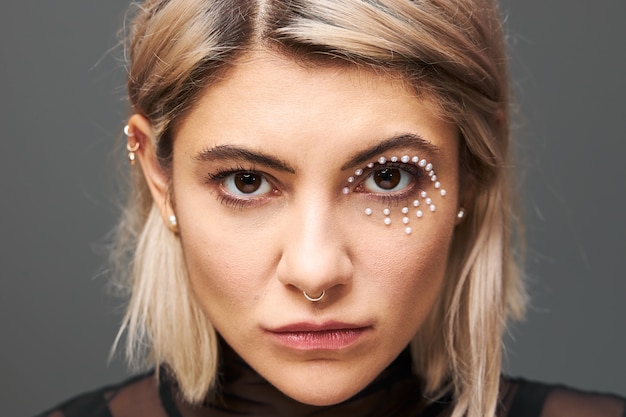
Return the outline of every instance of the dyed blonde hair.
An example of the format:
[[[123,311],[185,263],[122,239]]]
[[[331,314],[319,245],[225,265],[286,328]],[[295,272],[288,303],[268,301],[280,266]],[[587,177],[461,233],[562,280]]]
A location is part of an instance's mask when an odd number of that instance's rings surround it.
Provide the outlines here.
[[[495,0],[148,0],[137,5],[127,34],[128,92],[132,111],[143,115],[151,122],[158,159],[165,172],[170,172],[175,128],[193,106],[200,93],[219,77],[227,77],[229,67],[248,50],[264,48],[310,65],[351,65],[403,77],[416,92],[436,99],[439,113],[456,124],[460,133],[461,200],[468,214],[455,233],[441,299],[412,342],[415,372],[425,379],[426,395],[434,399],[451,388],[455,396],[454,416],[484,417],[494,415],[497,405],[501,364],[502,335],[508,317],[522,315],[525,297],[514,254],[511,230],[516,225],[509,140],[509,101],[507,63],[503,32]],[[131,173],[128,205],[118,229],[118,243],[115,258],[122,272],[131,262],[132,268],[120,282],[129,290],[130,302],[120,333],[127,332],[126,354],[133,364],[147,355],[152,366],[167,366],[177,380],[185,399],[200,403],[215,384],[218,352],[216,334],[191,293],[179,239],[166,229],[140,172]]]

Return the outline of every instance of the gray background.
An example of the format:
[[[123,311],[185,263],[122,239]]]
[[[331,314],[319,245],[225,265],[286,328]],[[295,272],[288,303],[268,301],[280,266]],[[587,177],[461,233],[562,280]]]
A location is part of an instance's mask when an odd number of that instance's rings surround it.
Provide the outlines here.
[[[106,279],[100,273],[106,259],[99,249],[116,216],[113,161],[125,158],[123,153],[111,154],[127,112],[123,96],[123,72],[116,58],[121,52],[110,54],[128,2],[119,0],[3,0],[0,16],[0,262],[0,414],[10,416],[28,416],[75,394],[127,376],[121,360],[106,361],[121,315],[120,301],[105,294]],[[515,135],[524,151],[518,162],[523,167],[524,203],[527,214],[530,251],[527,272],[533,302],[526,322],[513,326],[508,343],[508,368],[512,374],[626,395],[626,333],[624,328],[626,313],[625,186],[626,116],[625,1],[508,0],[503,3],[509,31],[516,93],[523,116],[516,121]]]

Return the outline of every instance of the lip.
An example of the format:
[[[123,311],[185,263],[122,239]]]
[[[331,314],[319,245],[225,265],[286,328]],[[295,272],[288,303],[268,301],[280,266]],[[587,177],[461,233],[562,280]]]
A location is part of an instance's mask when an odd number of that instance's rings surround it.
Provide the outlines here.
[[[333,351],[345,349],[357,343],[371,328],[371,326],[357,324],[337,322],[327,322],[322,324],[305,322],[295,323],[268,330],[267,331],[274,340],[282,346],[297,350],[306,351]]]

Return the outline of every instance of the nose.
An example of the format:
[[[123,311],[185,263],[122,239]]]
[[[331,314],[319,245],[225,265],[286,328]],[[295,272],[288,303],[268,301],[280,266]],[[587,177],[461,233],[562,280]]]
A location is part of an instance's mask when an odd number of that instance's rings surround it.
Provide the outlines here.
[[[333,294],[333,288],[348,284],[352,278],[353,268],[348,250],[347,237],[343,232],[337,217],[334,213],[332,204],[315,204],[310,201],[297,206],[290,213],[283,235],[283,248],[280,260],[277,267],[277,275],[280,282],[284,285],[305,292],[311,297],[315,298],[326,291],[326,299]]]

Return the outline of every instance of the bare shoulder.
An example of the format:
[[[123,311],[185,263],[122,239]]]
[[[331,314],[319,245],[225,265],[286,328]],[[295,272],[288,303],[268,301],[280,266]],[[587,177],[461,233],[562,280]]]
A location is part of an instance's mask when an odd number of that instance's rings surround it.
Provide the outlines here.
[[[626,417],[626,399],[613,394],[584,391],[561,385],[540,383],[517,378],[503,380],[503,385],[507,391],[503,403],[504,409],[502,415],[508,417],[622,417]]]

